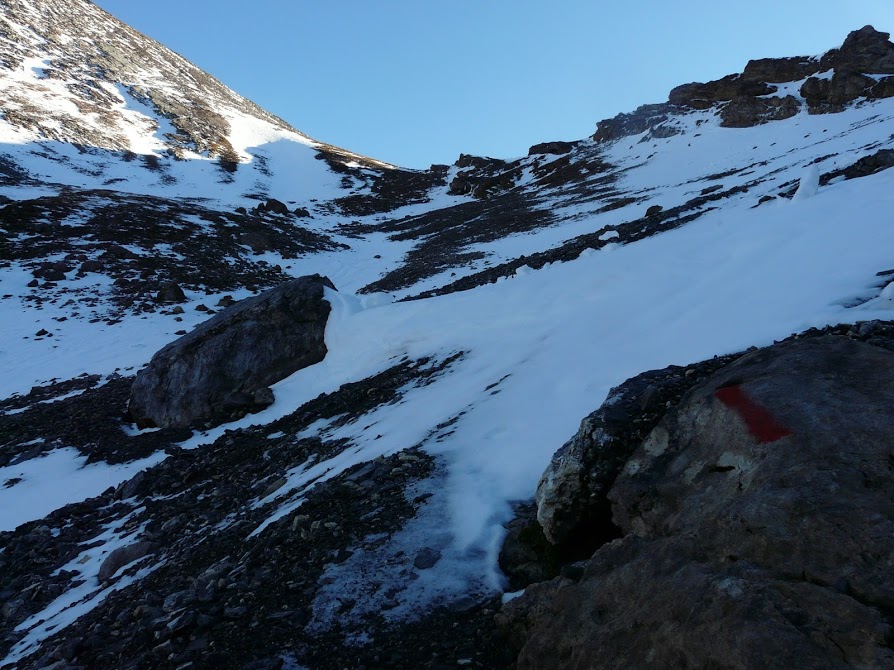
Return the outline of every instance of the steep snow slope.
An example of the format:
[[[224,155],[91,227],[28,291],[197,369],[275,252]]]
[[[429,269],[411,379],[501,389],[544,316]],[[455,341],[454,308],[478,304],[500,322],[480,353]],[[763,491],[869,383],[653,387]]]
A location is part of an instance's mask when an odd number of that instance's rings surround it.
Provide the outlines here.
[[[182,158],[199,155],[222,156],[232,160],[247,160],[246,148],[281,139],[343,154],[342,157],[384,168],[385,164],[317,143],[233,91],[170,50],[125,25],[90,2],[79,0],[60,0],[49,5],[22,0],[5,3],[2,14],[4,66],[8,73],[3,82],[5,119],[15,129],[6,136],[24,141],[47,139],[105,149],[149,153],[160,149]]]
[[[3,7],[3,62],[0,83],[11,100],[0,123],[3,182],[0,368],[0,589],[4,594],[0,666],[39,667],[67,639],[92,638],[96,647],[78,651],[92,667],[117,667],[122,655],[161,667],[190,661],[181,637],[153,657],[159,630],[192,630],[201,616],[218,617],[211,636],[239,662],[274,651],[301,661],[300,645],[327,638],[368,644],[374,623],[423,616],[437,605],[482,601],[504,587],[495,559],[513,501],[529,498],[549,457],[616,383],[643,370],[758,346],[815,325],[891,317],[893,171],[894,100],[863,91],[823,115],[801,94],[811,77],[832,81],[836,75],[813,65],[751,98],[795,99],[787,119],[756,118],[750,127],[725,128],[729,99],[696,106],[676,103],[647,123],[510,161],[461,157],[455,166],[415,174],[387,167],[314,143],[88,4],[67,0],[48,8],[18,0]],[[178,332],[195,326],[225,293],[240,299],[285,277],[324,273],[335,282],[325,360],[276,384],[271,408],[227,425],[182,432],[136,430],[122,421],[130,375]],[[114,549],[143,540],[154,546],[112,580],[99,582],[100,561]],[[111,643],[106,631],[137,598],[145,616],[133,635]],[[230,585],[184,603],[184,580],[227,574]],[[172,105],[188,101],[218,115],[210,125],[187,127]],[[276,196],[313,216],[231,210]],[[186,288],[182,314],[154,300],[153,293],[171,279]],[[110,46],[121,40],[149,51],[149,66],[115,56]],[[244,162],[231,171],[211,144],[225,140]],[[259,641],[226,647],[249,616]],[[81,86],[104,92],[98,111],[81,110]],[[280,612],[303,612],[279,634]],[[125,488],[110,491],[144,467],[146,474]],[[333,513],[347,490],[358,499]],[[165,136],[168,121],[187,141]],[[189,77],[178,82],[166,68],[183,69]],[[872,88],[887,81],[887,71],[876,71]],[[374,474],[390,463],[385,485]]]

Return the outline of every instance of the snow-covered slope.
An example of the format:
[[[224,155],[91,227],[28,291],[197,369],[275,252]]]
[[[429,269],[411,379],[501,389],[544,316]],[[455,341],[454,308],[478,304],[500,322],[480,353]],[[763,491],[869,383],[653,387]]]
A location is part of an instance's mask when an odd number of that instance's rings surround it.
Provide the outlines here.
[[[894,68],[888,36],[863,29],[830,56],[750,63],[745,75],[672,94],[673,101],[605,122],[592,139],[535,146],[527,157],[506,161],[462,156],[456,165],[420,173],[401,170],[312,141],[85,1],[62,0],[51,7],[15,0],[1,7],[4,108],[0,122],[1,226],[4,237],[0,251],[0,369],[0,598],[0,666],[38,667],[73,654],[92,667],[119,667],[122,658],[161,668],[191,662],[190,643],[208,638],[241,663],[270,654],[323,668],[314,640],[373,644],[370,627],[428,615],[435,606],[475,607],[505,586],[495,560],[515,501],[529,498],[548,459],[615,384],[643,370],[733,352],[815,326],[891,317],[894,173],[894,99],[883,95]],[[130,376],[162,346],[202,320],[225,294],[239,300],[287,277],[319,272],[333,279],[326,359],[276,384],[271,408],[232,423],[193,431],[138,431],[122,419]],[[142,541],[153,544],[117,577],[99,583],[100,560],[116,548]],[[843,100],[813,91],[840,80],[846,63],[864,73]],[[171,280],[186,290],[177,311],[154,297]],[[236,211],[272,197],[306,212]],[[60,643],[77,637],[94,641],[73,651]],[[143,478],[114,490],[141,469]]]
[[[232,160],[250,160],[247,148],[281,140],[337,152],[344,158],[383,168],[385,164],[318,143],[234,92],[175,53],[125,25],[90,2],[79,0],[60,0],[51,4],[16,0],[4,4],[1,16],[5,76],[3,80],[4,114],[8,123],[3,140],[18,143],[47,139],[90,147],[139,153],[168,152],[177,157],[220,156]]]

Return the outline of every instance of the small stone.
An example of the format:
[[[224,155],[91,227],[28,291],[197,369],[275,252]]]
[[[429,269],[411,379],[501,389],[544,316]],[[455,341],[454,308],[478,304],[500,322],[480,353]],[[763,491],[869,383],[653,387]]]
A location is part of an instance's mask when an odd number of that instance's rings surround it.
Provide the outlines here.
[[[286,485],[288,480],[285,478],[278,478],[269,485],[268,485],[260,497],[265,498],[270,495],[271,495]]]
[[[353,552],[345,549],[340,549],[335,555],[332,560],[333,563],[340,564],[344,562],[353,555]]]
[[[430,569],[432,567],[441,559],[441,553],[438,551],[429,547],[426,547],[418,552],[413,562],[414,567],[420,570]]]
[[[146,540],[115,549],[104,560],[100,567],[97,577],[100,583],[104,582],[112,578],[119,569],[133,562],[150,554],[155,548],[155,544]]]
[[[239,606],[235,607],[228,607],[224,609],[224,615],[226,618],[233,619],[240,618],[245,616],[248,610],[247,606]]]
[[[180,303],[186,301],[186,297],[181,287],[175,282],[168,282],[161,287],[160,291],[156,294],[155,301],[159,303]]]

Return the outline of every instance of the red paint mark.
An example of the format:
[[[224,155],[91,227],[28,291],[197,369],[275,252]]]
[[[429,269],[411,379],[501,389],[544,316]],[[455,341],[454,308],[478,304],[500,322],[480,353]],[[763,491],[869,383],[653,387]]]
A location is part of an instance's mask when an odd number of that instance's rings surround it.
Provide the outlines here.
[[[736,412],[746,424],[750,434],[756,438],[759,443],[766,443],[775,441],[781,438],[792,434],[792,431],[778,423],[767,410],[754,402],[747,396],[739,385],[719,388],[715,393],[715,397],[728,407]]]

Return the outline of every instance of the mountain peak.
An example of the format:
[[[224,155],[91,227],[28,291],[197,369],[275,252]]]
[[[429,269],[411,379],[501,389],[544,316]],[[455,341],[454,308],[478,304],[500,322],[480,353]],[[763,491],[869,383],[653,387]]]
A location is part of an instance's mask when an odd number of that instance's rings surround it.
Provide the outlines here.
[[[822,59],[825,63],[830,64],[834,67],[850,67],[858,71],[875,74],[889,74],[894,73],[894,45],[889,41],[890,33],[877,31],[871,24],[849,34],[840,48],[830,52]]]
[[[235,162],[249,159],[244,150],[256,138],[284,137],[310,145],[342,162],[355,161],[380,168],[388,165],[316,141],[234,91],[184,58],[115,18],[88,0],[57,0],[48,8],[25,0],[10,0],[0,5],[0,27],[7,38],[0,47],[0,70],[5,101],[3,112],[6,121],[19,129],[25,137],[60,141],[100,148],[144,153],[150,149],[165,151],[177,158],[199,155]]]

